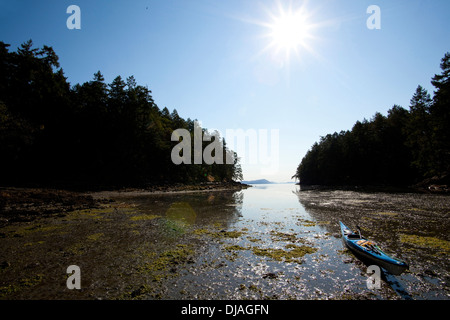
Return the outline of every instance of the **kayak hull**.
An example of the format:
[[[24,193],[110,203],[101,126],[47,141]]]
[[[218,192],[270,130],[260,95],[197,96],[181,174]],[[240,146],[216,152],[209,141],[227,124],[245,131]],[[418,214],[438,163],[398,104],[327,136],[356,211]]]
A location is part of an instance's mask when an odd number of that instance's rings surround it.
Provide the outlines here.
[[[365,260],[369,263],[376,265],[384,269],[390,273],[394,275],[399,275],[404,272],[408,268],[408,264],[403,261],[391,257],[382,251],[377,245],[370,241],[353,233],[350,228],[346,227],[341,221],[340,224],[343,242],[354,254],[361,258],[361,260]]]

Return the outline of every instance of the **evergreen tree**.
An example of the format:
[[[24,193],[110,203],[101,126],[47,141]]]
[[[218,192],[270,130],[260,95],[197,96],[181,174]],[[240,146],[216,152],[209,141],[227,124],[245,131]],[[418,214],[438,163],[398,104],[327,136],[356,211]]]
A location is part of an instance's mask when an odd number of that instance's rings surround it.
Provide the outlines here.
[[[56,183],[69,186],[75,183],[82,186],[93,185],[113,185],[176,182],[192,183],[205,181],[209,174],[220,180],[230,180],[241,176],[239,164],[224,166],[206,164],[177,166],[173,164],[170,155],[174,144],[171,140],[171,134],[176,129],[189,129],[193,135],[194,122],[190,119],[184,120],[175,109],[172,113],[166,108],[161,111],[155,103],[148,88],[138,85],[133,75],[125,81],[118,75],[109,85],[100,71],[96,72],[92,80],[71,87],[59,66],[58,58],[51,47],[34,48],[31,40],[20,46],[16,52],[9,52],[9,45],[0,41],[0,165],[3,169],[0,178],[2,184],[35,183],[43,185]],[[223,143],[223,152],[230,152]]]
[[[433,163],[435,162],[433,158],[433,148],[430,109],[432,104],[432,100],[430,95],[423,87],[419,85],[410,102],[410,109],[409,120],[405,129],[407,136],[406,142],[412,153],[413,158],[412,165],[417,169],[420,176],[423,177],[434,173]]]
[[[387,117],[377,112],[370,121],[357,121],[351,131],[331,134],[321,138],[320,143],[315,143],[302,160],[293,178],[298,179],[302,185],[321,184],[341,185],[350,184],[365,185],[369,184],[398,185],[406,186],[436,175],[441,176],[450,173],[450,53],[447,53],[442,60],[441,66],[442,74],[433,76],[432,83],[436,88],[433,99],[423,87],[419,86],[411,99],[409,111],[399,106],[395,106],[389,110]]]
[[[433,76],[432,83],[436,90],[434,96],[433,103],[430,110],[433,128],[433,144],[434,162],[436,170],[436,173],[449,172],[450,170],[450,53],[446,53],[441,63],[442,74]]]

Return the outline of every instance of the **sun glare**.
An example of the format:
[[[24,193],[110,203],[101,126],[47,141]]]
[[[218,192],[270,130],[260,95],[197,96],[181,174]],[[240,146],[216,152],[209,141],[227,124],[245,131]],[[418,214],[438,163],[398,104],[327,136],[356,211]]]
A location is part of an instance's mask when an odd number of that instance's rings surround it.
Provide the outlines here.
[[[271,27],[271,31],[270,35],[272,38],[273,44],[279,49],[292,50],[303,44],[307,37],[307,30],[308,26],[306,20],[302,14],[289,12],[283,14],[275,20]]]
[[[268,32],[266,35],[270,40],[269,48],[273,50],[278,54],[283,53],[288,60],[294,52],[298,57],[302,50],[306,50],[311,51],[310,42],[313,38],[312,31],[314,25],[309,19],[308,13],[304,6],[293,10],[292,6],[286,9],[279,3],[277,13],[270,13],[271,20],[263,25],[268,28]]]

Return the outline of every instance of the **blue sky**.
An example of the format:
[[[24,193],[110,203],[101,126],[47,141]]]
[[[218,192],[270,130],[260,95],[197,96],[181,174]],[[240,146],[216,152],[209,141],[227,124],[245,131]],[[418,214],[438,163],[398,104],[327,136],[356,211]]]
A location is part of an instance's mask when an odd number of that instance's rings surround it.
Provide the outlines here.
[[[60,58],[61,67],[72,84],[81,83],[91,80],[95,72],[100,70],[109,84],[118,74],[124,78],[134,75],[139,84],[148,86],[159,108],[176,109],[183,118],[199,119],[204,127],[217,129],[223,133],[228,129],[259,130],[279,129],[279,163],[274,173],[262,176],[262,163],[254,165],[243,162],[244,179],[266,178],[275,181],[289,181],[301,160],[313,143],[328,133],[350,129],[357,120],[370,119],[377,111],[385,114],[395,103],[408,109],[409,101],[419,83],[432,93],[431,78],[440,71],[440,60],[450,49],[450,0],[312,0],[308,1],[268,0],[164,0],[118,1],[54,0],[50,1],[0,1],[0,40],[11,44],[11,51],[31,38],[37,48],[45,44],[53,47]],[[274,40],[269,34],[275,18],[280,16],[280,5],[285,12],[301,10],[308,18],[309,37],[305,39],[305,45],[296,47],[298,54],[292,51],[288,60],[285,54],[268,45]],[[73,4],[81,8],[81,30],[70,30],[66,27],[67,7]],[[366,11],[370,5],[377,5],[381,11],[381,30],[369,30],[365,24],[370,15]]]

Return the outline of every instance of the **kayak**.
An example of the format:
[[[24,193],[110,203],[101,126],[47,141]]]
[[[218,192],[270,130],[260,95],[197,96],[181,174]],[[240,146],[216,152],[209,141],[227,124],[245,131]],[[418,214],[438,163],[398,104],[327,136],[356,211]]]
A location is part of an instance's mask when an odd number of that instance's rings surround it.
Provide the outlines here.
[[[354,253],[367,261],[384,269],[390,273],[394,275],[399,275],[405,271],[409,267],[407,263],[403,261],[391,257],[382,251],[377,244],[362,237],[360,233],[356,233],[346,226],[341,222],[339,222],[342,234],[344,244]]]

